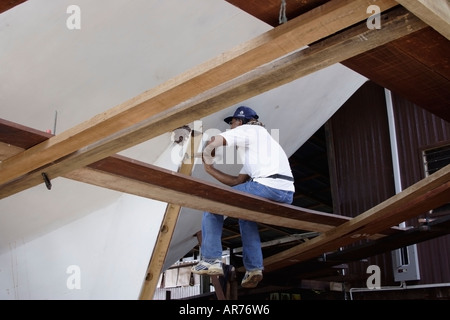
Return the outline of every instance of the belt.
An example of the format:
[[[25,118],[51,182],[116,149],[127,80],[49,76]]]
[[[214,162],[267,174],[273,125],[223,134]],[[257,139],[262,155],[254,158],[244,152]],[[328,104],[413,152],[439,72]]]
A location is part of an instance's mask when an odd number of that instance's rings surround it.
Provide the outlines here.
[[[290,181],[294,181],[294,178],[290,176],[278,174],[275,174],[271,175],[264,178],[267,178],[282,179]]]

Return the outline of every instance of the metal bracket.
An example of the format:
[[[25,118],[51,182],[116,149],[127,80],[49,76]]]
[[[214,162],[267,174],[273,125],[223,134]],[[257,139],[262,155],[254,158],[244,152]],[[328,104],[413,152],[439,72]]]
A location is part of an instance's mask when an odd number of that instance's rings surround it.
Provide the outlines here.
[[[52,186],[51,182],[46,173],[43,172],[42,175],[43,178],[45,183],[48,190],[51,190]]]

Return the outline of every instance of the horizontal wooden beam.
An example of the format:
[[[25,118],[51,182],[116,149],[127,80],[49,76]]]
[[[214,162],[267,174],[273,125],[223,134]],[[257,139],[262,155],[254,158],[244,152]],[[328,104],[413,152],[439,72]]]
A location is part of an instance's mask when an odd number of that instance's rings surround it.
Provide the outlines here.
[[[68,178],[112,189],[203,211],[208,211],[233,217],[256,221],[269,224],[306,230],[322,232],[349,220],[349,218],[287,205],[282,205],[226,187],[174,172],[116,155],[112,156],[90,165],[85,169],[73,171],[66,176]]]
[[[219,87],[251,71],[263,66],[303,47],[333,34],[367,18],[367,7],[372,4],[377,4],[383,11],[398,5],[394,0],[335,0],[327,3],[262,35],[172,79],[165,83],[88,120],[32,148],[26,150],[0,163],[0,184],[5,184],[32,172],[46,167],[86,148],[96,150],[90,153],[90,158],[84,156],[83,161],[73,162],[66,168],[73,170],[131,147],[137,144],[218,111],[236,102],[258,94],[275,86],[271,85],[247,92],[242,88],[235,88],[233,99],[219,100],[218,95],[224,89]],[[209,92],[210,103],[206,104],[200,103],[205,92]],[[196,100],[195,106],[186,111],[186,104],[192,104],[192,99]],[[54,177],[62,173],[56,170],[52,173]],[[271,84],[272,80],[267,77],[263,79]]]

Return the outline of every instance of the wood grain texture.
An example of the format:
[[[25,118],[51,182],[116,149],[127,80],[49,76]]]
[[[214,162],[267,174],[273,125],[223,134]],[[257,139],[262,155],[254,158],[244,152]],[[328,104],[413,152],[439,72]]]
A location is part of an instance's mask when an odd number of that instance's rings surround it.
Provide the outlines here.
[[[376,3],[383,11],[398,5],[394,0],[335,0],[327,3],[257,37],[146,92],[88,120],[42,143],[24,151],[0,163],[0,184],[5,184],[37,169],[58,161],[69,155],[94,144],[99,145],[108,138],[115,143],[100,151],[96,150],[96,155],[82,163],[72,164],[71,170],[77,169],[95,161],[126,149],[160,134],[171,130],[220,110],[230,105],[231,101],[224,101],[203,106],[199,106],[188,113],[181,112],[179,105],[210,90],[220,92],[217,87],[281,57],[346,28],[367,18],[366,10],[368,3]],[[177,121],[173,120],[157,130],[146,130],[147,134],[137,139],[130,136],[145,119],[147,126],[157,124],[163,117],[168,118],[175,114],[178,114]],[[248,98],[250,94],[240,89],[240,94],[234,100]],[[254,96],[265,90],[253,91]],[[58,172],[52,172],[55,178]]]

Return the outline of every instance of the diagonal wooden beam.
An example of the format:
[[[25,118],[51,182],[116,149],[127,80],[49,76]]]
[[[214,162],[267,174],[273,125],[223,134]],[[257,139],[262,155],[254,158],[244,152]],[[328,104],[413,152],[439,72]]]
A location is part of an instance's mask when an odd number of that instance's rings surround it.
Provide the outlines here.
[[[234,101],[239,101],[275,87],[271,86],[248,93],[242,91],[231,100],[216,101],[212,104],[204,105],[198,104],[187,113],[183,111],[182,104],[187,102],[211,90],[219,91],[217,87],[283,56],[346,28],[367,18],[366,8],[372,4],[380,5],[381,10],[386,10],[398,5],[394,0],[334,0],[321,6],[215,58],[165,83],[88,120],[30,149],[24,151],[0,163],[0,184],[5,184],[31,172],[45,167],[85,148],[96,149],[89,158],[69,166],[70,170],[76,169],[123,150],[163,133],[220,110],[228,106]],[[162,120],[178,114],[177,120],[162,124]],[[139,138],[132,136],[136,131],[140,132]],[[54,177],[61,175],[55,170]],[[109,142],[108,148],[103,146]]]
[[[340,249],[338,251],[326,253],[325,259],[320,259],[315,258],[310,260],[298,263],[289,267],[283,268],[267,274],[266,280],[275,279],[287,275],[298,275],[297,279],[308,279],[316,277],[322,270],[348,262],[361,260],[411,245],[438,238],[450,234],[450,215],[427,222],[416,227],[409,228],[400,234],[384,237],[380,239],[368,242],[364,242]],[[321,254],[321,258],[325,256]]]
[[[109,188],[117,191],[129,193],[202,211],[209,211],[237,218],[241,218],[279,226],[322,232],[349,220],[349,218],[320,212],[288,205],[283,205],[237,191],[233,189],[167,170],[148,164],[115,155],[90,165],[86,168],[75,170],[66,175],[67,178]]]
[[[180,205],[168,204],[161,226],[146,273],[145,279],[142,285],[139,300],[151,300],[153,299],[159,277],[163,270],[163,266],[169,249],[171,240],[176,227],[180,212],[182,208]],[[186,152],[187,159],[193,159],[195,154],[201,145],[202,136],[200,134],[194,135],[191,131],[191,136],[189,140],[189,145]],[[183,174],[191,175],[194,167],[194,161],[184,161],[178,171]]]
[[[395,12],[391,13],[386,17],[381,30],[369,30],[365,23],[313,45],[309,48],[289,55],[249,72],[245,75],[219,86],[181,104],[171,110],[145,120],[139,124],[110,137],[104,139],[98,143],[86,147],[62,159],[53,162],[47,166],[0,186],[0,198],[2,198],[36,185],[42,182],[41,172],[45,172],[51,179],[64,175],[71,171],[88,165],[103,158],[112,151],[117,151],[125,145],[145,140],[150,136],[166,132],[169,127],[179,127],[196,119],[218,107],[226,107],[231,103],[238,102],[255,95],[349,58],[360,53],[425,27],[426,25],[400,6]]]
[[[345,246],[363,239],[372,234],[384,229],[387,226],[391,226],[402,222],[448,203],[450,196],[450,165],[448,165],[437,172],[413,185],[396,195],[347,222],[310,240],[305,243],[269,257],[264,260],[265,269],[270,272],[293,264],[309,260],[321,255],[322,253],[335,251],[341,247]]]
[[[450,40],[450,0],[397,0],[398,4],[399,3],[434,29],[449,40]]]
[[[0,2],[0,14],[26,1],[28,0],[9,0],[5,1],[5,0]]]

